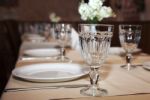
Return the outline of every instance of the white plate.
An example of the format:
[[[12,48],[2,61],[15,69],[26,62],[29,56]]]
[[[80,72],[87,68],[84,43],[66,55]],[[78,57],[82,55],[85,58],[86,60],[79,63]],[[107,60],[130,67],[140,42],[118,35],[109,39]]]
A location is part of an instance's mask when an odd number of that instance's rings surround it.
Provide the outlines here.
[[[109,54],[114,55],[121,55],[125,54],[125,50],[123,48],[119,47],[110,47],[109,52]],[[133,53],[136,53],[141,52],[141,49],[138,48],[134,50]]]
[[[124,49],[120,47],[110,47],[109,52],[109,54],[114,55],[120,55],[125,53]]]
[[[49,48],[45,49],[44,48],[40,49],[35,49],[25,50],[24,53],[26,55],[34,57],[47,57],[56,56],[60,54],[60,53],[59,49],[53,48]]]
[[[150,72],[150,62],[144,62],[143,64],[143,68],[149,70]]]
[[[22,37],[23,40],[26,40],[32,42],[41,42],[45,41],[45,37],[42,36],[38,34],[29,33],[31,34],[24,34]]]
[[[36,64],[25,66],[18,68],[17,68],[12,71],[12,75],[19,78],[30,81],[35,82],[57,82],[68,81],[79,78],[80,77],[84,75],[88,74],[89,70],[89,68],[87,67],[83,67],[82,65],[76,64],[57,63],[44,63],[42,64]]]
[[[40,49],[38,48],[42,49],[43,47],[43,49],[50,48],[56,48],[60,47],[58,43],[54,41],[55,42],[51,41],[53,42],[34,42],[24,41],[21,48],[22,50],[35,49]]]

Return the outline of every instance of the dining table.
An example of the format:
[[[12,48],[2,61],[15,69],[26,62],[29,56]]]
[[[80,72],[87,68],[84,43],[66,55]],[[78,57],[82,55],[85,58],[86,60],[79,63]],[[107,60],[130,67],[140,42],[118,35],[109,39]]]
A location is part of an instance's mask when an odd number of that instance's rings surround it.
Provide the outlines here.
[[[90,80],[88,74],[88,73],[80,77],[71,80],[59,82],[35,82],[22,79],[14,77],[14,75],[12,74],[2,94],[1,99],[2,100],[149,100],[150,98],[150,70],[147,69],[143,67],[145,63],[150,61],[150,55],[145,53],[142,50],[137,52],[133,53],[133,58],[132,62],[137,66],[135,69],[129,70],[130,71],[121,68],[120,66],[126,63],[125,56],[125,54],[117,54],[119,51],[114,54],[111,52],[107,57],[104,63],[99,69],[100,77],[99,83],[99,87],[106,89],[108,93],[104,96],[87,96],[80,94],[80,90],[85,86],[86,86],[90,84]],[[21,67],[36,64],[54,64],[58,63],[55,59],[51,58],[47,59],[43,57],[39,58],[36,57],[32,59],[25,59],[28,57],[24,57],[23,53],[26,49],[41,48],[55,48],[55,44],[48,42],[37,43],[35,42],[33,43],[26,41],[24,43],[23,41],[20,51],[20,55],[16,64],[16,66],[14,70]],[[66,56],[70,58],[72,60],[71,64],[76,64],[83,65],[83,67],[85,67],[89,68],[88,66],[83,59],[80,51],[76,49],[69,47],[67,47],[66,54]],[[70,86],[75,86],[73,85],[79,85],[76,87],[72,87]],[[19,90],[14,90],[12,89],[16,88]],[[51,88],[46,88],[48,87],[53,87]],[[111,46],[110,49],[112,48]]]

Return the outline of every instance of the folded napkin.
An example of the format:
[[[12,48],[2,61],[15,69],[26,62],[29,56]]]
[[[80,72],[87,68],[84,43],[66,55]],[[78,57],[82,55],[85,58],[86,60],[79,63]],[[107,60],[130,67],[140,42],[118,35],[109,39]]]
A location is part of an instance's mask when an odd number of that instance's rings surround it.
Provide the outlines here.
[[[79,37],[79,36],[78,32],[74,29],[72,28],[71,41],[72,42],[71,47],[76,50],[79,51],[80,51]]]

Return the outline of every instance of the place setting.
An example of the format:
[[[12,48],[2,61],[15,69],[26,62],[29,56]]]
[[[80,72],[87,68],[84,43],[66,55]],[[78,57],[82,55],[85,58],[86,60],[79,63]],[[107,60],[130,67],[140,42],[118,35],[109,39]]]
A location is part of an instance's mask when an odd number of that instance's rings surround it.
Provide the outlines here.
[[[15,88],[9,88],[5,89],[5,93],[6,92],[27,91],[30,90],[51,89],[55,89],[63,87],[66,88],[78,88],[88,86],[89,84],[85,83],[87,84],[81,83],[79,84],[75,82],[74,84],[67,84],[67,81],[68,82],[79,80],[81,79],[89,73],[89,68],[86,64],[82,64],[74,62],[73,59],[67,57],[66,54],[67,52],[68,54],[68,50],[65,51],[65,46],[68,41],[67,39],[69,39],[70,35],[70,31],[68,31],[68,26],[66,26],[71,24],[58,24],[57,29],[55,31],[57,32],[55,38],[56,42],[60,43],[61,47],[60,45],[61,48],[34,48],[34,44],[32,48],[33,49],[24,49],[20,58],[20,62],[28,61],[32,63],[31,64],[23,65],[14,69],[12,72],[13,79],[24,82],[43,84],[49,84],[47,83],[54,84],[58,84],[58,86],[54,85],[50,86],[35,86],[24,88],[19,87]],[[38,62],[39,61],[42,63],[34,63],[34,61]],[[65,40],[67,42],[64,42],[64,38]],[[66,84],[68,85],[64,85],[62,84]],[[49,60],[46,62],[44,61]]]
[[[18,86],[16,87],[5,88],[4,92],[12,92],[27,91],[27,93],[34,90],[43,90],[60,91],[60,89],[68,89],[66,90],[75,89],[75,90],[78,89],[85,87],[86,87],[89,85],[87,81],[82,79],[82,78],[87,76],[89,72],[89,67],[86,67],[88,66],[84,64],[72,63],[52,63],[45,62],[47,63],[36,63],[25,65],[15,68],[12,72],[12,78],[18,82],[31,84],[32,85],[31,86],[23,87],[22,86],[18,84]],[[32,84],[33,84],[34,84],[33,87]]]
[[[33,46],[34,49],[30,49],[23,50],[23,55],[21,59],[21,60],[26,61],[26,60],[30,61],[35,60],[44,60],[48,59],[56,62],[46,63],[34,64],[25,66],[18,68],[17,68],[12,72],[13,76],[26,80],[30,81],[39,82],[56,82],[67,81],[75,79],[85,75],[88,74],[88,69],[83,66],[85,65],[75,63],[69,58],[66,55],[65,46],[66,48],[67,43],[71,41],[71,31],[72,29],[71,24],[67,24],[61,23],[63,24],[56,24],[54,28],[53,26],[53,38],[56,42],[60,44],[60,48],[38,48],[34,48],[34,45]]]

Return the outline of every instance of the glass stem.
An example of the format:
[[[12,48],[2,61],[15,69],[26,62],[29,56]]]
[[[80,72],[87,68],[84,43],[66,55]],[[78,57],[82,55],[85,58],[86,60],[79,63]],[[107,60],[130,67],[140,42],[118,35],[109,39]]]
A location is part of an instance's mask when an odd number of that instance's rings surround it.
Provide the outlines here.
[[[61,55],[60,53],[60,55],[63,61],[65,55],[65,51],[64,47],[61,47],[60,50]]]
[[[128,69],[129,71],[131,66],[132,54],[131,53],[127,53],[126,57],[126,61]]]
[[[98,82],[99,78],[98,68],[91,68],[89,75],[90,77],[90,82],[92,86],[93,87],[97,87],[98,86]]]

